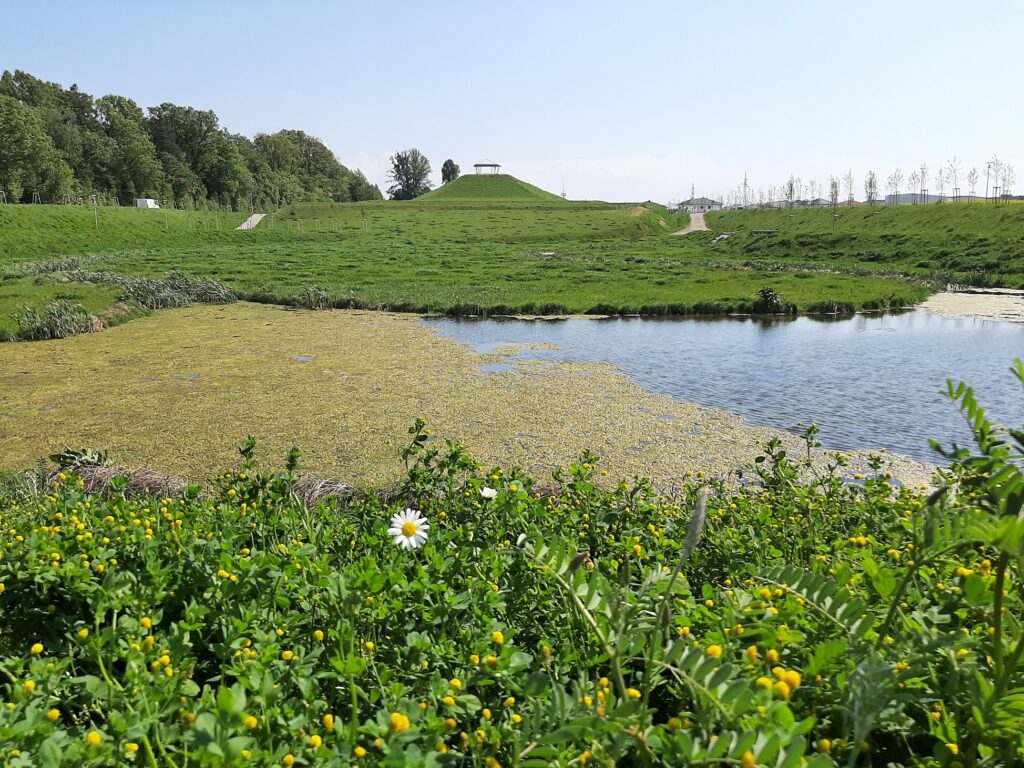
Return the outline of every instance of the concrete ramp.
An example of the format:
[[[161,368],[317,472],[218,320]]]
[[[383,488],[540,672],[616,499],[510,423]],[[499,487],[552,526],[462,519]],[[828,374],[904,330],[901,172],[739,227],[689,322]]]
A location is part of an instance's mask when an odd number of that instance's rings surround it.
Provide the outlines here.
[[[267,214],[257,213],[252,215],[236,228],[236,230],[250,230],[255,228],[258,224]]]

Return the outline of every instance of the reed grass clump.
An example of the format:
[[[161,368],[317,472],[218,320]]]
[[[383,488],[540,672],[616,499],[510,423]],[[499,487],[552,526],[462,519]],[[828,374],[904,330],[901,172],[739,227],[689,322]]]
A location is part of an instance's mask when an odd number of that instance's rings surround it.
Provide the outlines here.
[[[68,279],[73,282],[116,285],[122,289],[121,300],[134,303],[149,310],[189,306],[196,303],[225,304],[236,301],[236,294],[224,283],[214,279],[193,277],[180,270],[171,270],[164,279],[129,276],[106,272],[92,272],[81,270],[72,270],[67,273]]]
[[[12,335],[13,340],[32,341],[64,338],[89,331],[90,326],[90,317],[87,311],[79,304],[58,298],[50,301],[41,306],[22,306],[15,315],[15,329]]]

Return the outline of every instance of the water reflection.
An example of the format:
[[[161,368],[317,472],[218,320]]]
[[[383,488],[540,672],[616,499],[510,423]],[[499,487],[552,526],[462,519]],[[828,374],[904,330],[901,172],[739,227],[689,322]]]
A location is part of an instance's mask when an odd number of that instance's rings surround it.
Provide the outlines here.
[[[433,319],[425,321],[444,334],[488,353],[508,343],[555,343],[559,350],[523,350],[520,359],[608,362],[619,366],[645,388],[682,400],[735,411],[758,425],[794,430],[802,423],[818,422],[825,446],[835,448],[884,448],[926,460],[936,460],[927,439],[966,441],[970,437],[957,410],[942,394],[947,377],[971,383],[993,417],[1017,425],[1024,423],[1024,402],[1019,385],[1007,370],[1013,358],[1024,356],[1024,326],[969,317],[947,318],[922,310],[897,313],[862,314],[851,317],[737,317],[686,319],[652,318],[564,319],[556,321]]]

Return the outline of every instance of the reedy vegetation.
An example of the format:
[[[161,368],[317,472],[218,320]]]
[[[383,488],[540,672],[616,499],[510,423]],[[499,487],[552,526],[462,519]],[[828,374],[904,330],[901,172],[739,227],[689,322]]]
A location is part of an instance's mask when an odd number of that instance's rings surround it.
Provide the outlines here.
[[[1022,564],[1024,560],[1024,432],[990,425],[968,387],[949,385],[974,429],[978,452],[953,447],[940,491],[928,497],[876,475],[851,484],[841,479],[842,460],[822,471],[770,444],[739,487],[700,477],[675,499],[659,498],[643,480],[607,488],[596,482],[593,455],[555,473],[556,485],[535,483],[516,470],[483,469],[458,444],[434,442],[419,422],[403,455],[409,472],[393,504],[371,496],[304,509],[293,494],[299,452],[291,451],[282,475],[256,472],[254,442],[243,444],[241,470],[217,476],[208,492],[195,485],[175,498],[133,498],[116,478],[105,496],[85,495],[71,465],[42,494],[8,492],[2,504],[0,663],[6,707],[0,709],[0,750],[11,763],[98,765],[129,760],[150,765],[612,765],[801,765],[1012,766],[1024,759],[1021,720],[1024,708]],[[408,505],[431,521],[430,540],[422,549],[404,553],[386,536],[389,514]],[[74,465],[83,455],[67,452],[62,463]]]

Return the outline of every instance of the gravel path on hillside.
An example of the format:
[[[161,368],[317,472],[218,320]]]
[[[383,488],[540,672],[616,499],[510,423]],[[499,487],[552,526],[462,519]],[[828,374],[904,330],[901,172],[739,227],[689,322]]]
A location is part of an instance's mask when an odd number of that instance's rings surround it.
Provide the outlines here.
[[[250,230],[255,228],[266,215],[261,213],[253,214],[245,221],[236,228],[238,230]]]
[[[699,231],[708,231],[709,229],[704,220],[704,214],[700,213],[692,213],[690,216],[690,222],[687,228],[671,233],[671,236],[677,236],[689,234],[689,233]]]

